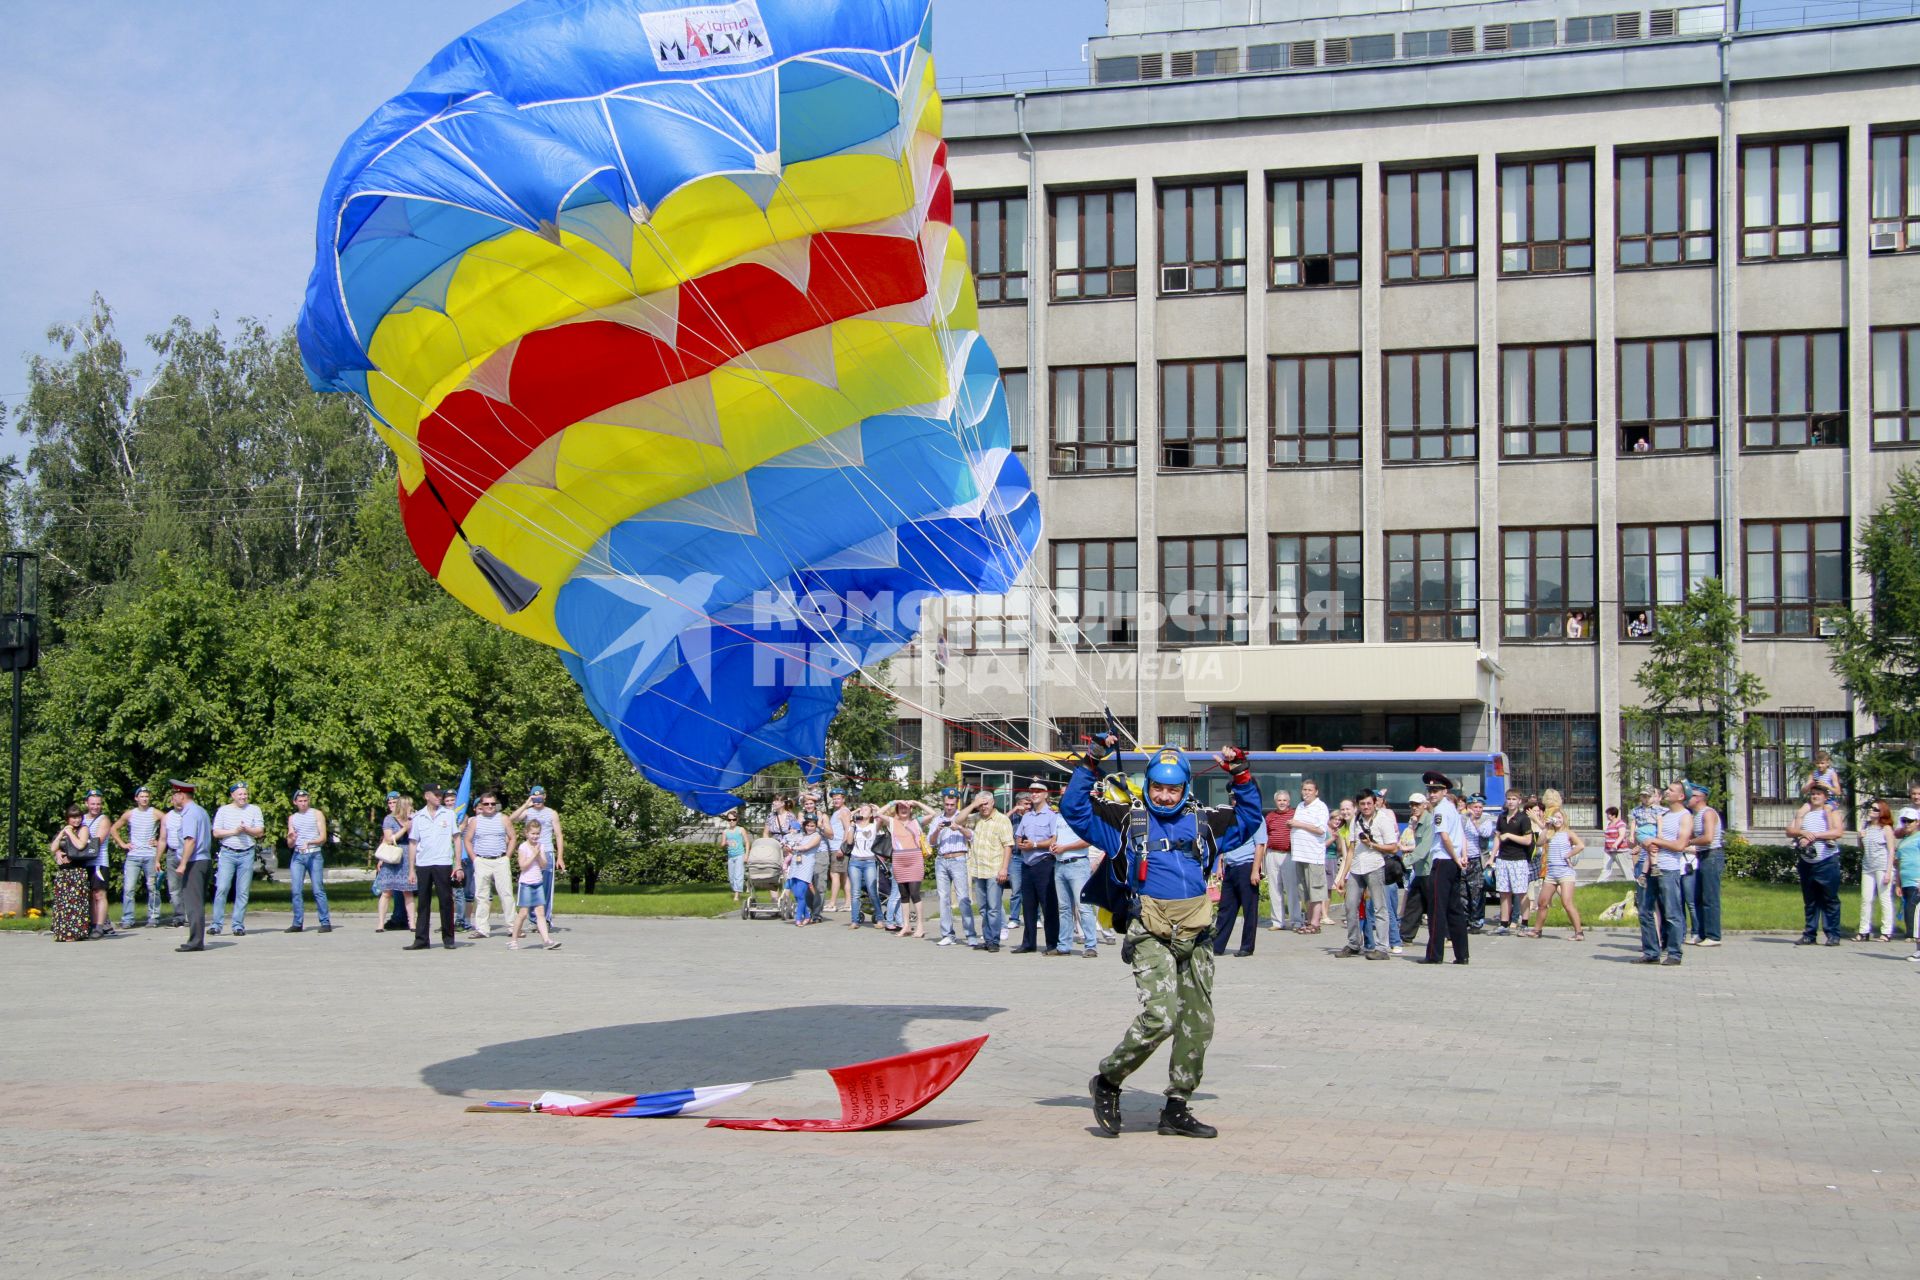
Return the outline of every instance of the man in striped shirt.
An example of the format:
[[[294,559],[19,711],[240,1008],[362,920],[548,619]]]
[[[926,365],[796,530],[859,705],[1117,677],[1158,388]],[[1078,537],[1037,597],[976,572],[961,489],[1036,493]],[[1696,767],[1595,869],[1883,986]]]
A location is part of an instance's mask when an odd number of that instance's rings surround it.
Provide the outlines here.
[[[488,790],[478,797],[475,814],[469,817],[464,826],[464,839],[473,861],[471,937],[482,938],[490,937],[491,901],[498,896],[504,918],[511,919],[517,908],[514,872],[510,855],[516,839],[515,829],[509,819],[501,814],[497,794]]]

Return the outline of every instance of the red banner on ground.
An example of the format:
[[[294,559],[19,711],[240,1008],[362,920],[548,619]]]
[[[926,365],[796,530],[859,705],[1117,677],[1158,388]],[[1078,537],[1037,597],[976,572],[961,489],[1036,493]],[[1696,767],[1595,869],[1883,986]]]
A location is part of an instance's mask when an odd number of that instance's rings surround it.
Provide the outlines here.
[[[838,1120],[820,1119],[709,1120],[708,1127],[772,1131],[841,1132],[869,1129],[892,1123],[916,1112],[944,1092],[964,1072],[989,1037],[985,1036],[869,1062],[834,1068],[829,1070],[841,1097],[842,1115]]]

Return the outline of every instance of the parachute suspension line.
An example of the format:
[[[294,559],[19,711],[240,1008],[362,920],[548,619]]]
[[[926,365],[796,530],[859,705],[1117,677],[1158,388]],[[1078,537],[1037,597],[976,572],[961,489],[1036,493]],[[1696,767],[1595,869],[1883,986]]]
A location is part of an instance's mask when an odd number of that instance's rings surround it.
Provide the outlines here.
[[[737,339],[722,316],[710,313],[710,317],[735,346],[743,349],[743,359],[758,377],[762,384],[802,425],[809,425],[803,413],[789,402],[779,389],[759,366],[750,349]],[[851,266],[842,258],[843,276],[859,293],[862,302],[866,304],[867,312],[871,313],[879,309],[875,301]],[[839,656],[877,688],[886,689],[885,685],[866,670],[865,666],[849,655],[841,651]],[[954,723],[951,719],[943,714],[933,712],[902,696],[888,691],[895,699],[905,705],[912,706],[935,719],[948,723]],[[662,260],[678,279],[686,280],[685,266],[669,253],[662,253]],[[878,490],[882,496],[904,520],[914,519],[883,487]],[[897,336],[883,326],[883,331],[895,346],[910,359],[914,358],[912,353],[908,352]],[[929,542],[938,550],[947,563],[957,571],[963,572],[958,564],[940,548],[936,540],[929,534]],[[809,624],[804,624],[831,648],[835,643],[834,638],[823,634]],[[1001,545],[1006,549],[1011,549],[1015,541],[1012,535],[1010,523],[1006,523],[1009,538]],[[860,493],[863,503],[877,516],[881,515],[864,493]],[[913,638],[913,634],[902,632],[893,632],[898,637],[909,643]],[[830,241],[822,241],[828,253],[839,253]],[[926,493],[928,497],[937,501],[937,496],[926,490],[924,483],[918,482],[922,492]],[[814,308],[824,321],[828,319],[815,302]],[[758,562],[757,554],[749,546],[746,552]],[[789,555],[788,562],[791,567],[797,570],[801,567],[793,563],[793,558]],[[934,298],[934,315],[939,316],[937,298]],[[731,451],[723,442],[720,447],[727,452],[729,457],[733,456]],[[821,439],[826,438],[824,434],[815,430],[815,437]],[[795,209],[804,210],[805,206],[795,201]],[[971,719],[986,720],[985,716]],[[906,394],[904,389],[897,389],[902,394]],[[882,628],[889,631],[893,628]]]
[[[487,582],[504,610],[510,615],[520,613],[530,606],[540,593],[540,586],[505,564],[490,552],[472,542],[460,521],[454,517],[429,475],[422,475],[433,499],[452,524],[455,532],[466,549],[476,568]]]
[[[507,612],[518,612],[528,606],[539,588],[493,556],[483,548],[476,548],[467,537],[461,523],[453,518],[445,500],[429,475],[426,480],[432,497],[453,524],[458,535],[474,557],[476,566],[492,587]],[[489,502],[524,526],[528,531],[559,550],[571,553],[581,561],[589,563],[612,574],[630,579],[632,575],[626,574],[611,562],[593,555],[591,547],[580,547],[559,538],[508,507],[493,493],[461,475],[452,458],[439,457],[439,465],[449,479],[467,486],[479,502]],[[949,725],[964,724],[984,725],[988,718],[984,716],[956,719],[922,705],[890,688],[844,651],[838,651],[838,656],[853,669],[847,674],[858,673],[886,696],[902,705],[911,707],[926,717]],[[709,623],[732,631],[789,661],[796,661],[809,668],[828,675],[842,675],[832,669],[807,660],[803,654],[796,653],[789,647],[752,636],[738,628],[719,623],[716,619],[697,610],[688,610]],[[472,255],[483,261],[489,261],[505,269],[522,273],[542,285],[553,289],[578,307],[581,312],[590,312],[603,316],[609,323],[622,323],[620,319],[560,288],[551,281],[519,266],[482,255]],[[744,357],[763,385],[792,412],[797,420],[805,422],[803,415],[787,401],[749,352],[743,352]],[[460,340],[470,371],[487,357],[477,356],[467,344],[465,331],[458,321],[448,317],[453,330]],[[493,397],[486,397],[490,410],[505,433],[524,444],[528,442],[519,434],[516,425],[502,418]],[[848,263],[842,258],[846,277],[859,292],[869,311],[875,310],[874,301]],[[658,312],[664,318],[666,313],[647,295],[642,294],[627,283],[626,287],[633,300]],[[674,273],[679,284],[691,281],[682,264],[663,255],[663,261]],[[710,317],[736,345],[740,344],[723,317],[709,311]],[[835,645],[834,639],[805,622],[803,617],[803,623],[832,650]],[[641,583],[642,587],[660,596],[666,601],[682,607],[682,603],[649,584]],[[1003,515],[999,519],[1006,530],[1006,542],[1002,545],[1012,547],[1014,540],[1010,523]],[[462,427],[448,419],[449,423],[477,448],[480,442]],[[892,330],[885,330],[890,341],[911,357]],[[631,474],[630,468],[619,470],[600,468],[606,474]],[[623,726],[637,733],[639,729],[623,716],[619,718]],[[671,751],[670,747],[649,735],[638,734]],[[753,740],[771,748],[775,745],[753,735],[747,735]],[[666,698],[690,712],[696,709],[674,699]],[[410,389],[406,389],[413,398],[424,405],[424,398]],[[935,306],[934,313],[939,323],[944,327],[945,319]],[[682,557],[674,557],[689,569],[697,567]],[[907,517],[905,510],[889,500],[901,517]],[[894,632],[908,642],[912,640],[912,633]],[[862,498],[876,515],[880,514],[862,494]],[[950,556],[943,556],[953,568],[959,569]],[[1001,738],[1003,745],[1016,747],[1020,745]],[[732,451],[723,444],[719,447],[732,458]],[[757,554],[748,547],[748,554],[759,563]],[[711,484],[719,478],[708,472],[708,479]],[[431,452],[421,445],[423,459]],[[879,624],[882,620],[876,616],[869,614],[871,620]],[[837,254],[838,250],[828,242],[829,251]],[[798,568],[790,556],[787,563],[793,568]],[[816,438],[825,438],[824,433],[816,432]],[[682,373],[686,373],[686,366],[681,364]],[[796,605],[798,598],[789,597]],[[596,544],[599,540],[597,534],[593,540]],[[767,568],[762,563],[761,568],[764,573]],[[703,714],[702,718],[714,719]],[[578,526],[585,532],[585,526]],[[820,313],[816,303],[816,313]],[[770,581],[774,575],[768,574]],[[1074,675],[1080,674],[1076,668]]]
[[[828,676],[843,678],[847,674],[811,661],[804,651],[797,651],[786,645],[768,641],[699,609],[691,608],[651,583],[636,579],[605,559],[592,554],[591,548],[582,551],[557,539],[521,514],[499,503],[504,513],[523,525],[530,534],[547,541],[558,549],[578,552],[581,561],[627,580],[720,630],[728,631],[781,657]],[[950,725],[964,724],[970,721],[952,719],[891,689],[876,679],[860,665],[854,664],[854,670],[863,676],[874,688],[892,701],[911,708],[930,720]],[[782,746],[719,719],[656,688],[651,693],[704,720],[741,732],[746,739],[778,751],[785,750]],[[700,763],[711,763],[683,753],[662,740],[645,733],[623,714],[615,716],[621,727],[676,756]],[[449,478],[472,489],[477,500],[499,502],[489,492],[447,468]],[[437,504],[447,511],[445,500],[435,486],[431,491]],[[1000,739],[1001,745],[1018,749],[1020,744]],[[480,442],[455,425],[476,447]],[[685,782],[695,781],[683,775],[666,775]],[[697,567],[680,557],[674,557],[691,569]],[[831,638],[822,636],[829,644]]]
[[[1074,657],[1069,663],[1070,678],[1074,681],[1077,691],[1090,695],[1093,701],[1104,706],[1108,699],[1090,663],[1084,671],[1081,666],[1077,647],[1069,645],[1057,646]],[[1058,607],[1058,594],[1049,585],[1044,584],[1037,570],[1033,569],[1029,561],[1029,574],[1032,585],[1028,589],[1038,591],[1045,611],[1044,615],[1053,638],[1057,640],[1064,629]],[[869,311],[876,309],[872,297],[831,240],[823,241],[823,251],[839,258],[843,273],[860,293],[863,301],[867,303]],[[953,333],[945,313],[939,306],[936,295],[931,311],[934,325],[949,336]],[[1004,528],[1006,541],[1001,545],[1011,547],[1017,539],[1008,520],[1003,514],[996,517]],[[801,217],[810,217],[805,205],[796,201],[793,206]],[[1094,659],[1105,657],[1097,643],[1090,642]],[[905,348],[889,329],[888,336],[905,354]],[[1056,733],[1060,730],[1057,723],[1049,722]],[[813,224],[817,235],[822,230],[817,222]],[[967,426],[962,430],[977,431],[973,426]],[[978,457],[982,450],[976,448],[973,455]],[[1004,398],[1004,386],[999,392]],[[1029,661],[1033,660],[1030,647]]]
[[[1038,589],[1046,611],[1046,617],[1052,637],[1057,640],[1064,630],[1063,621],[1058,607],[1059,601],[1058,595],[1049,584],[1045,584],[1036,570],[1031,576],[1034,585],[1029,590]],[[1081,671],[1077,646],[1059,645],[1061,649],[1074,656],[1070,664],[1073,677],[1077,683],[1084,675],[1085,683],[1084,692],[1090,693],[1094,701],[1103,705],[1108,701],[1090,662],[1086,671]],[[844,275],[851,279],[871,308],[872,299],[839,252],[838,246],[829,240],[824,243],[824,252],[840,257]],[[946,314],[937,304],[931,308],[932,324],[949,336],[950,346],[952,330]],[[1105,657],[1097,643],[1090,642],[1094,659]],[[1010,523],[1002,515],[1001,522],[1006,526],[1009,543],[1014,538]],[[809,216],[805,205],[796,202],[795,207],[802,216]],[[915,193],[908,189],[904,194],[909,201],[915,200]],[[932,224],[948,226],[949,238],[956,233],[950,224]],[[976,447],[975,456],[983,451]],[[924,241],[921,249],[925,253]],[[1004,386],[1000,391],[1004,397]]]

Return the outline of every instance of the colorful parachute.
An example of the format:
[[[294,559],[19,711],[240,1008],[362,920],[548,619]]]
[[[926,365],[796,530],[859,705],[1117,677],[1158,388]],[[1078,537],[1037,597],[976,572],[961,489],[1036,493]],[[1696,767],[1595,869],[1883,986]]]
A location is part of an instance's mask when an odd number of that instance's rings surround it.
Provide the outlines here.
[[[974,290],[957,234],[929,42],[929,0],[748,0],[675,7],[674,0],[530,0],[454,42],[347,142],[328,177],[299,337],[314,386],[362,396],[398,460],[403,518],[422,565],[475,612],[558,649],[599,717],[648,777],[711,812],[734,803],[726,793],[775,760],[819,761],[844,676],[910,642],[928,596],[1008,591],[1038,541],[1038,506],[1011,443],[997,362],[977,333]]]

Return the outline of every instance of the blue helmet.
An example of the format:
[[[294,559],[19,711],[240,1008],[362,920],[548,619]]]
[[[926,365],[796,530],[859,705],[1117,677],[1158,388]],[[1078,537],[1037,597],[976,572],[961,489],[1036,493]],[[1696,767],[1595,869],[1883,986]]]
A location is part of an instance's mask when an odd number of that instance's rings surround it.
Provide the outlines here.
[[[1147,793],[1147,806],[1154,812],[1162,816],[1171,816],[1182,811],[1187,800],[1191,779],[1191,768],[1178,750],[1167,748],[1157,753],[1146,771]],[[1177,786],[1180,790],[1180,797],[1171,805],[1163,806],[1154,802],[1152,788],[1154,784]]]

